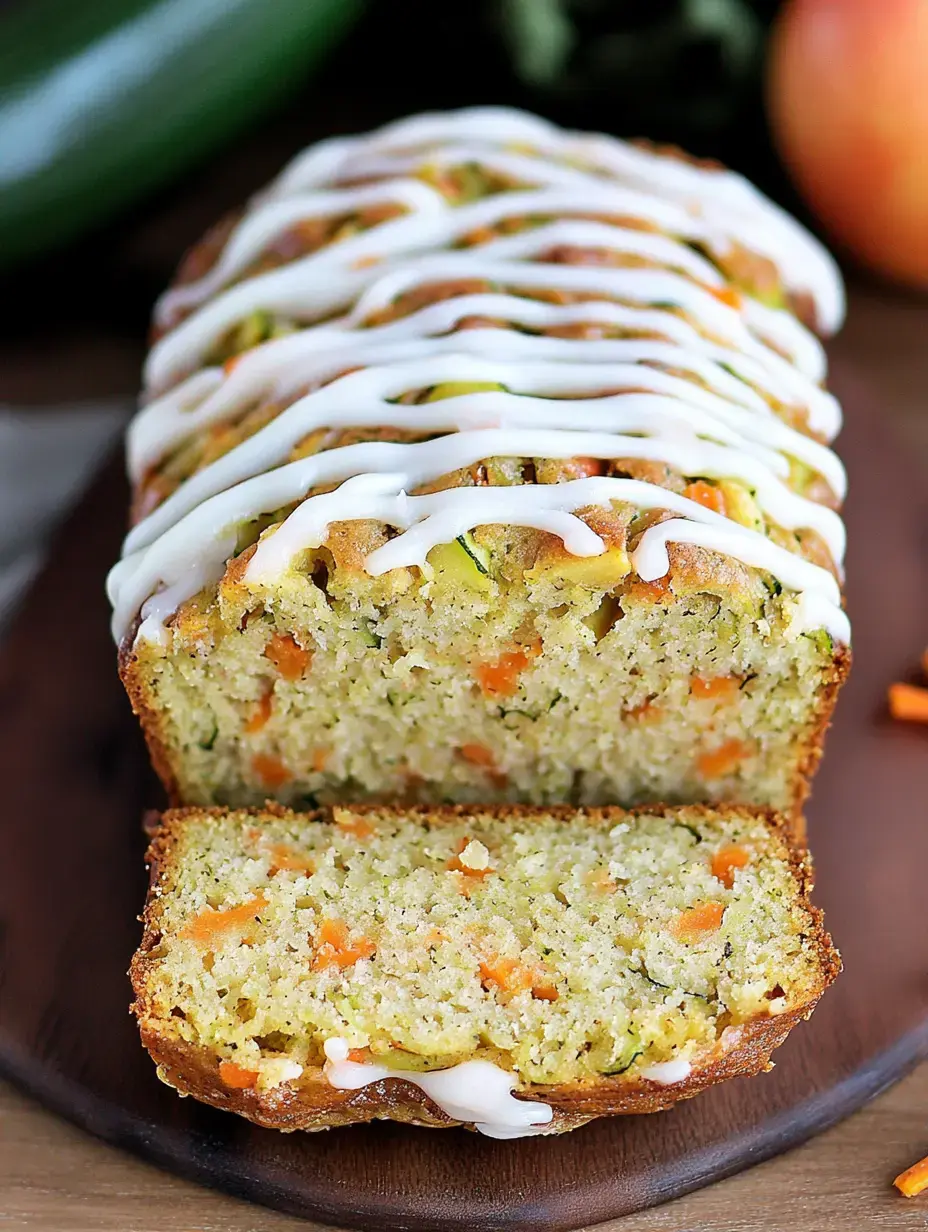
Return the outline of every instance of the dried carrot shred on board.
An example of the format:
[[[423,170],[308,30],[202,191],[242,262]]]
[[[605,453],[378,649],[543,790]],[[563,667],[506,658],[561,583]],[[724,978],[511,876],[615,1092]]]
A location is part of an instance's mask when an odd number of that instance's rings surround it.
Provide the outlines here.
[[[735,870],[747,866],[750,861],[750,854],[745,848],[735,845],[729,845],[718,850],[712,857],[710,866],[712,874],[728,888],[732,888]]]
[[[715,931],[720,927],[725,909],[721,903],[705,902],[693,906],[683,911],[677,920],[673,928],[674,934],[682,939],[695,938],[704,933]]]
[[[888,699],[890,711],[893,718],[905,721],[928,723],[928,688],[898,682],[890,685],[888,692]]]
[[[259,1076],[258,1072],[245,1069],[230,1061],[221,1061],[219,1067],[219,1076],[225,1085],[234,1089],[249,1089],[254,1087]]]
[[[906,1197],[915,1197],[928,1188],[928,1157],[925,1157],[897,1176],[893,1182],[896,1188]]]

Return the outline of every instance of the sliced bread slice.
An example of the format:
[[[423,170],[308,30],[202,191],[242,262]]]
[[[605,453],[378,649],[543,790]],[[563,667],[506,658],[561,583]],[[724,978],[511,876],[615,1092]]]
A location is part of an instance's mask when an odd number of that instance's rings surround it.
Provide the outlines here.
[[[155,828],[144,937],[131,971],[142,1038],[166,1082],[184,1093],[281,1129],[315,1129],[384,1117],[434,1127],[463,1123],[497,1137],[566,1130],[600,1115],[661,1110],[721,1080],[768,1069],[770,1053],[812,1009],[841,964],[807,892],[812,881],[807,855],[776,816],[735,806],[588,810],[496,808],[395,809],[372,806],[299,815],[273,806],[261,811],[187,809],[166,813]]]

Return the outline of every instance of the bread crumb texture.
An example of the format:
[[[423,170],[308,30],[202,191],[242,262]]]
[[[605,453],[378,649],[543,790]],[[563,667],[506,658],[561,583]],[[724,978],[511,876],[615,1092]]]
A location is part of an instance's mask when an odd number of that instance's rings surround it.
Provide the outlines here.
[[[146,915],[146,939],[132,966],[142,1030],[213,1054],[227,1085],[269,1090],[324,1062],[323,1044],[335,1036],[348,1042],[353,1060],[372,1060],[398,1070],[425,1071],[483,1057],[517,1074],[521,1084],[573,1084],[625,1075],[630,1082],[645,1067],[679,1058],[698,1068],[737,1044],[740,1024],[812,1005],[832,976],[836,958],[804,894],[805,870],[774,824],[745,810],[680,809],[668,813],[475,811],[339,810],[306,818],[278,810],[262,813],[186,811],[168,815],[153,848],[155,878]]]
[[[325,566],[324,552],[294,568],[272,589],[221,586],[180,611],[165,647],[140,642],[123,665],[124,676],[147,728],[155,759],[178,801],[194,804],[261,805],[268,796],[296,808],[345,800],[623,804],[736,799],[796,811],[817,758],[824,724],[845,666],[826,633],[793,636],[789,626],[791,600],[763,590],[733,593],[706,574],[668,586],[658,596],[631,588],[615,593],[568,584],[561,578],[499,580],[481,591],[396,569],[384,580]]]

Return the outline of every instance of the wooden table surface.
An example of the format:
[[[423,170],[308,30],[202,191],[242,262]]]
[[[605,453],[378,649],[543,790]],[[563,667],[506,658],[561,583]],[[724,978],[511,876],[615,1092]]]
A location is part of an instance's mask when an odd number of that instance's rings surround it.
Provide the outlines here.
[[[846,1122],[795,1151],[663,1207],[601,1227],[630,1232],[748,1232],[763,1228],[807,1232],[855,1232],[862,1228],[909,1232],[928,1228],[928,1198],[906,1201],[890,1187],[893,1176],[928,1151],[928,1063]],[[0,1083],[0,1228],[48,1232],[256,1232],[312,1228],[308,1224],[219,1195],[168,1175],[96,1141],[50,1115],[13,1090]],[[856,288],[847,327],[832,348],[844,366],[871,383],[895,428],[928,462],[928,305],[875,288]],[[133,392],[142,344],[138,326],[80,325],[65,319],[38,336],[30,331],[0,340],[0,402],[37,403]],[[179,229],[196,234],[197,219]],[[233,174],[229,195],[239,193]],[[926,784],[928,780],[928,741],[926,737]]]

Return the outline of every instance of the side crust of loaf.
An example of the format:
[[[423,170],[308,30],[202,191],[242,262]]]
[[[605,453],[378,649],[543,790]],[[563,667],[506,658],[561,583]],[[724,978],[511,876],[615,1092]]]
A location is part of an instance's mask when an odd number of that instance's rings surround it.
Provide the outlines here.
[[[142,920],[143,937],[129,970],[136,1001],[130,1006],[139,1023],[142,1043],[156,1063],[161,1080],[182,1093],[271,1129],[311,1131],[384,1119],[437,1129],[466,1124],[449,1118],[413,1084],[391,1077],[353,1092],[330,1087],[320,1067],[306,1069],[300,1078],[265,1092],[229,1088],[219,1077],[219,1059],[210,1049],[180,1041],[164,1031],[164,1022],[154,1012],[147,984],[157,964],[161,937],[161,898],[179,830],[186,816],[223,815],[224,809],[181,808],[147,818],[146,827],[152,839],[147,856],[151,881]],[[799,1022],[809,1018],[823,993],[841,972],[841,960],[826,929],[821,911],[808,900],[815,877],[810,855],[789,820],[769,810],[728,805],[726,814],[762,818],[785,842],[800,903],[809,914],[811,925],[807,940],[819,963],[820,987],[805,1003],[779,1015],[758,1016],[741,1024],[734,1039],[717,1048],[682,1081],[668,1086],[642,1078],[607,1077],[571,1084],[521,1086],[517,1098],[549,1104],[555,1113],[547,1133],[566,1132],[600,1116],[647,1113],[664,1110],[726,1079],[755,1075],[772,1069],[770,1056]],[[524,819],[536,811],[522,805],[477,809],[459,806],[408,808],[403,813],[441,823],[478,811],[498,819]],[[612,807],[584,811],[595,823],[613,826],[635,815],[671,816],[680,810],[661,804],[628,810]],[[686,813],[711,820],[719,811],[707,806],[686,806]],[[544,810],[547,815],[570,817],[578,810],[555,806]],[[328,809],[302,815],[308,823],[329,818]],[[269,802],[265,811],[289,818],[293,813]],[[352,813],[374,812],[376,807],[353,806]]]

